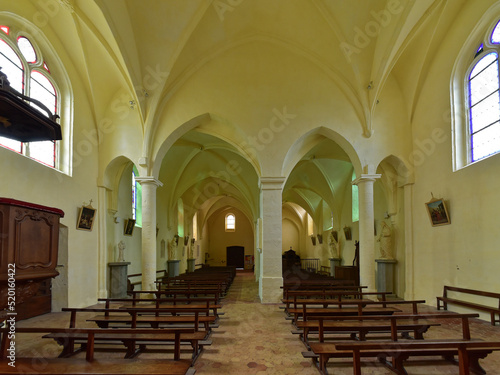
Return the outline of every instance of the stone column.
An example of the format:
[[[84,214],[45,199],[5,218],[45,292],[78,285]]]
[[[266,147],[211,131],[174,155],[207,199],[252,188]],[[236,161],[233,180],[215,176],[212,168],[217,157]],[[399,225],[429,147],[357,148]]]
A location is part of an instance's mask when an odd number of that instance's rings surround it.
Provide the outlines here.
[[[260,298],[262,303],[278,303],[282,294],[281,285],[282,287],[282,190],[285,179],[284,177],[263,177],[260,179],[261,187],[261,195],[262,235],[261,274],[259,282],[259,290]]]
[[[368,291],[375,291],[375,249],[374,226],[374,208],[373,187],[374,181],[382,176],[379,174],[363,174],[352,183],[358,185],[359,199],[359,238],[360,252],[359,256],[360,272],[360,284],[367,286]]]
[[[156,279],[156,259],[157,255],[156,242],[156,190],[158,186],[162,186],[163,184],[153,177],[139,177],[135,179],[142,185],[142,290],[152,290],[156,289],[155,281]]]
[[[414,264],[413,241],[413,183],[404,184],[404,204],[405,234],[405,291],[404,298],[408,300],[414,299]]]
[[[107,188],[103,186],[98,186],[98,202],[97,215],[98,237],[98,298],[108,298],[107,277],[108,252],[107,237],[107,218],[108,214],[107,203]]]

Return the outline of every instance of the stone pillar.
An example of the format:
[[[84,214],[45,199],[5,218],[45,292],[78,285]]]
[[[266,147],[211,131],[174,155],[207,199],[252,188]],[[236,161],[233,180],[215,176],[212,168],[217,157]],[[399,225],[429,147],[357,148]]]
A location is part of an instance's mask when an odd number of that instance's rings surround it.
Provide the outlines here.
[[[98,237],[98,298],[107,298],[108,294],[107,287],[107,273],[108,271],[106,266],[108,262],[107,228],[107,218],[108,214],[107,203],[107,188],[103,186],[98,186],[98,202],[97,215]]]
[[[152,290],[156,289],[156,261],[157,253],[156,244],[156,190],[158,186],[162,186],[163,184],[153,177],[139,177],[135,179],[142,185],[142,290]]]
[[[409,183],[404,186],[404,204],[405,234],[405,291],[404,298],[407,300],[414,300],[414,263],[413,240],[413,183]]]
[[[285,179],[284,177],[263,177],[260,179],[261,187],[261,198],[262,234],[261,275],[259,282],[259,290],[260,298],[262,303],[278,303],[282,294],[281,285],[282,287],[282,190]]]
[[[358,185],[359,199],[359,238],[360,252],[359,256],[360,272],[360,284],[367,286],[368,291],[375,291],[375,269],[374,265],[375,257],[374,219],[374,208],[373,187],[374,181],[382,176],[379,174],[363,174],[352,183]]]

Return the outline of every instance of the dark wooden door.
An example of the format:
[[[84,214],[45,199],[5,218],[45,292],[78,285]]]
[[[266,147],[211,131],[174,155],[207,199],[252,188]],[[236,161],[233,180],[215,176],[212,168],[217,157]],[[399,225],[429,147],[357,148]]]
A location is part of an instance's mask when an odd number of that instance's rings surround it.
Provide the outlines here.
[[[234,266],[237,268],[244,268],[244,247],[242,246],[231,246],[226,248],[226,258],[227,266]]]

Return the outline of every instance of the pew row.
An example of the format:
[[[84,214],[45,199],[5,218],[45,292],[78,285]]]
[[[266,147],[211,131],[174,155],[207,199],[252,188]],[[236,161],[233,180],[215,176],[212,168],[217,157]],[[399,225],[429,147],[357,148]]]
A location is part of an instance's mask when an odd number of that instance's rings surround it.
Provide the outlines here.
[[[103,358],[94,358],[95,343],[100,340],[101,335],[106,335],[110,333],[98,328],[93,329],[85,328],[43,328],[15,327],[16,337],[23,333],[60,333],[65,332],[70,336],[74,334],[82,334],[87,336],[85,347],[86,358],[22,358],[16,356],[14,361],[15,367],[9,364],[9,348],[11,344],[11,339],[9,333],[9,328],[1,329],[2,337],[0,353],[1,358],[0,365],[0,374],[99,374],[116,375],[121,374],[162,375],[191,375],[195,373],[191,360],[183,359],[141,359]],[[113,335],[127,341],[133,335],[137,334],[138,330],[114,330]],[[158,339],[162,339],[162,334],[166,337],[172,333],[165,330],[155,330]]]

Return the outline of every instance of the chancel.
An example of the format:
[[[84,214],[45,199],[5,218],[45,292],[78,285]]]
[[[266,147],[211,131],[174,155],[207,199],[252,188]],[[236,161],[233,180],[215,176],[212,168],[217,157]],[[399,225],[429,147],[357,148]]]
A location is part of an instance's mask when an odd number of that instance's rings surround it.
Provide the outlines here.
[[[500,64],[500,2],[496,0],[355,0],[15,0],[0,0],[0,153],[1,167],[0,202],[24,202],[9,208],[9,216],[0,212],[0,285],[2,314],[16,313],[16,327],[29,330],[16,335],[17,360],[48,356],[53,374],[71,363],[71,371],[102,372],[108,362],[123,370],[154,374],[164,358],[171,373],[297,373],[337,372],[343,348],[310,345],[325,333],[333,343],[339,338],[339,325],[349,326],[348,339],[381,334],[385,340],[434,339],[441,331],[451,346],[428,349],[456,359],[466,354],[473,371],[479,371],[479,359],[486,373],[498,372],[500,362],[492,353],[499,338],[497,296],[500,292],[497,224],[500,207]],[[338,323],[330,317],[349,311],[360,316],[398,311],[408,314],[437,313],[437,296],[447,314],[478,314],[462,316],[464,347],[454,340],[452,319],[412,322],[384,317]],[[401,364],[387,354],[385,364],[399,371],[433,372],[415,357],[426,348],[401,346]],[[362,366],[377,374],[386,371],[369,349],[349,346],[348,372],[360,367],[353,355],[360,355]],[[98,323],[128,330],[170,328],[171,335],[151,331],[139,334],[129,330],[118,334],[95,331]],[[71,338],[60,351],[43,354],[41,348],[66,333]],[[58,217],[29,213],[26,207],[44,207]],[[456,373],[457,365],[442,359],[443,373]],[[46,269],[43,282],[26,276]],[[492,344],[488,349],[474,347],[477,338]],[[37,224],[51,228],[58,233],[43,234]],[[18,279],[9,285],[9,265]],[[4,349],[0,372],[8,371]],[[304,328],[308,315],[319,319]],[[44,252],[49,241],[57,253]],[[70,327],[73,331],[36,331]],[[189,326],[183,334],[176,324]],[[149,303],[151,311],[138,310]]]

